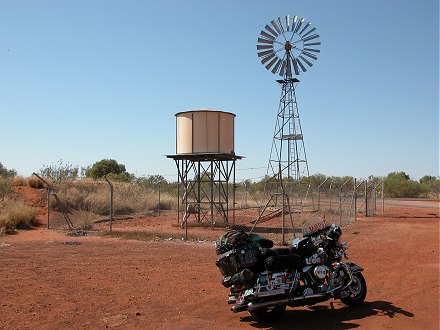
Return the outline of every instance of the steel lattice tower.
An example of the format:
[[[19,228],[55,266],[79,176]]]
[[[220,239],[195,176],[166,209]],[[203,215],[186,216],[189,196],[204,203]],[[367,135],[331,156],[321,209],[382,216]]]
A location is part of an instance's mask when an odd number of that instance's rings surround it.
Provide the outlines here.
[[[281,87],[281,93],[279,105],[268,166],[267,175],[277,180],[277,182],[281,182],[283,187],[289,187],[289,192],[295,185],[300,183],[302,178],[309,176],[309,172],[304,141],[296,98],[295,89],[299,79],[286,77],[284,80],[277,80]]]

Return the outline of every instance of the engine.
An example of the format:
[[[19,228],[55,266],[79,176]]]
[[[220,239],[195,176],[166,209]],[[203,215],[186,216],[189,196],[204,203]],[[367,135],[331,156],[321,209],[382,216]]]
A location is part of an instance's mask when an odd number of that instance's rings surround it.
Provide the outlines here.
[[[311,256],[305,259],[306,266],[307,265],[322,264],[326,262],[328,259],[328,257],[323,248],[318,248],[317,252],[315,253]]]

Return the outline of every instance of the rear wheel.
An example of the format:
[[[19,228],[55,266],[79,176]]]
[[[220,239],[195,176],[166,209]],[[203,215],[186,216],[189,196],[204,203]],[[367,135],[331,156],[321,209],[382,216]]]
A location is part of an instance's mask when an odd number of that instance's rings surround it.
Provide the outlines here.
[[[249,312],[256,321],[263,323],[272,323],[278,320],[284,313],[286,309],[286,305],[275,305],[277,306],[268,307],[250,311]]]
[[[361,305],[364,301],[366,297],[367,291],[367,287],[365,279],[361,273],[354,273],[353,276],[353,280],[347,289],[348,296],[340,299],[345,304],[349,306],[357,306]]]

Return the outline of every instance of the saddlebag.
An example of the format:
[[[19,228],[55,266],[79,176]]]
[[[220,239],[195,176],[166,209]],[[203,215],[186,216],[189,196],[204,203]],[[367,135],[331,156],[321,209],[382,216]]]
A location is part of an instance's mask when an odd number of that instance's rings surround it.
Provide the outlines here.
[[[222,275],[227,276],[233,275],[240,272],[245,269],[251,269],[259,264],[261,258],[260,254],[259,243],[252,242],[235,247],[226,252],[221,254],[217,259],[216,264],[219,268]]]
[[[249,288],[253,285],[258,276],[258,273],[255,273],[248,269],[245,269],[240,272],[230,276],[224,276],[222,280],[222,285],[228,288],[234,286],[236,290],[241,290]]]

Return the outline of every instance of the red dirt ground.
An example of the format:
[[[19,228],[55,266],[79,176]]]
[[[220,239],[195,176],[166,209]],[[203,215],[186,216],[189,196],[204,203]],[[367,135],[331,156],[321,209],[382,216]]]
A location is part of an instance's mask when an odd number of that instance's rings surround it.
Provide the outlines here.
[[[268,328],[255,322],[246,312],[233,315],[225,301],[228,291],[220,283],[221,276],[214,263],[216,258],[212,239],[201,242],[149,242],[100,237],[96,236],[72,237],[47,228],[44,200],[39,192],[23,186],[20,192],[27,198],[28,203],[40,209],[40,227],[0,238],[0,329],[99,329],[104,328],[127,329],[239,329]],[[367,301],[359,308],[350,308],[335,300],[304,308],[288,309],[282,319],[270,328],[277,329],[297,328],[318,329],[326,328],[337,329],[439,329],[439,202],[393,201],[389,206],[385,205],[385,214],[360,220],[343,228],[343,239],[348,242],[351,259],[365,268],[364,274],[368,285]],[[163,230],[183,230],[169,225],[174,219],[166,221],[165,215],[151,221],[133,222],[133,226],[155,224]],[[211,235],[218,236],[221,232],[205,230]],[[78,242],[80,245],[69,245],[65,242]]]

